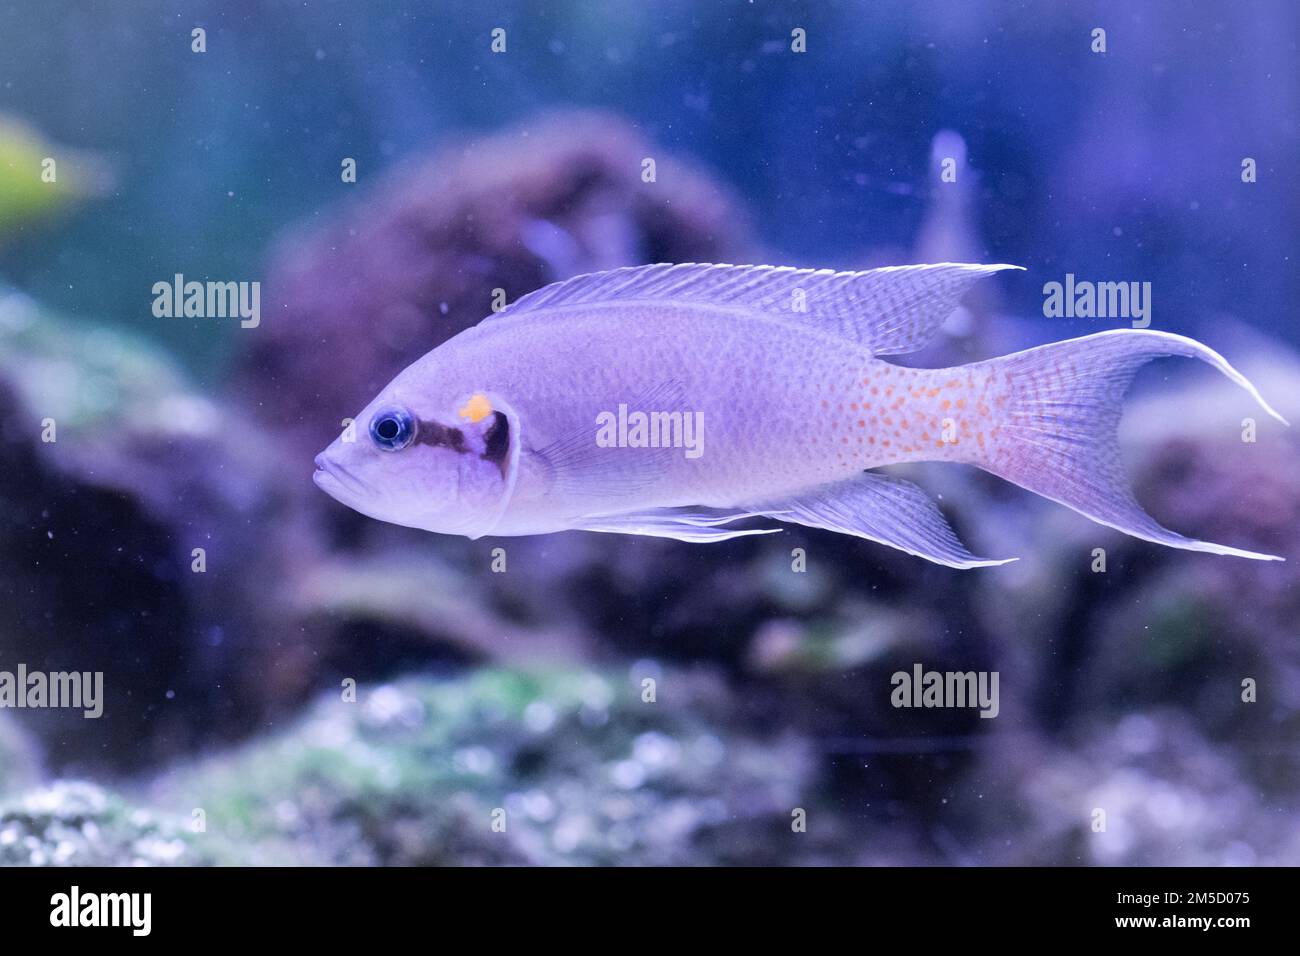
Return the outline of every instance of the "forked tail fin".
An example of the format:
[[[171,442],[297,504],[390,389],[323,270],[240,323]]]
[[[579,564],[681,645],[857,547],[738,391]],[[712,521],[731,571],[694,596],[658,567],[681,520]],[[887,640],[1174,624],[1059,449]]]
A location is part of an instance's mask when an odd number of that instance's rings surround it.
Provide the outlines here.
[[[1029,490],[1067,506],[1092,519],[1136,537],[1177,548],[1264,560],[1284,560],[1278,557],[1188,538],[1165,528],[1144,511],[1133,495],[1122,465],[1117,438],[1122,399],[1137,370],[1148,361],[1165,356],[1184,356],[1204,360],[1251,394],[1267,413],[1285,424],[1285,419],[1267,404],[1252,384],[1213,350],[1189,338],[1165,332],[1126,329],[1109,331],[1027,350],[983,363],[997,377],[996,386],[1009,398],[1001,410],[998,434],[975,464]]]

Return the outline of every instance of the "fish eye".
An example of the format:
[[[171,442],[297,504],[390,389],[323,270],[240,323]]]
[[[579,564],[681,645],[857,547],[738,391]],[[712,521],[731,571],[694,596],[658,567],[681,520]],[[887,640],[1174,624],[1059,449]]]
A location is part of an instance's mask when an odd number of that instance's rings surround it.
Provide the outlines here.
[[[380,411],[372,418],[369,431],[373,441],[382,449],[388,451],[396,451],[405,448],[414,440],[416,432],[416,422],[412,415],[404,409],[395,408]]]

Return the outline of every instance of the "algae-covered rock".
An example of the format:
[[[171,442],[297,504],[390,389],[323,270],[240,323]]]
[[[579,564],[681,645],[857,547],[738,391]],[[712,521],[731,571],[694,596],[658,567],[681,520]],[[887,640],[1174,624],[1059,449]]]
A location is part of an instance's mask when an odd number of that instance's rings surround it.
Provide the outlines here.
[[[78,781],[61,781],[46,788],[0,801],[0,866],[114,866],[200,864],[213,862],[204,848],[195,843],[179,821],[132,804],[95,784]]]
[[[727,730],[728,692],[716,679],[700,673],[662,672],[648,661],[622,677],[580,670],[518,672],[493,669],[455,680],[420,678],[357,688],[355,702],[342,693],[320,699],[296,725],[237,750],[169,771],[128,797],[86,783],[62,783],[0,802],[0,862],[16,864],[611,864],[777,863],[800,854],[830,853],[831,828],[823,822],[820,837],[794,831],[792,817],[815,789],[807,747],[783,733],[758,735]]]
[[[1009,865],[1198,866],[1295,865],[1300,859],[1300,837],[1293,824],[1294,803],[1289,796],[1281,802],[1260,792],[1236,752],[1215,745],[1197,732],[1195,720],[1175,710],[1134,711],[1114,721],[1086,721],[1066,740],[1054,742],[1036,738],[998,739],[951,812],[952,823],[983,834],[981,862]],[[1261,740],[1253,749],[1280,755],[1291,746],[1286,740]]]
[[[485,670],[459,680],[416,679],[359,688],[356,702],[324,698],[294,730],[164,777],[151,791],[150,802],[185,817],[200,807],[206,815],[207,833],[257,862],[416,864],[533,863],[663,864],[714,861],[774,862],[799,849],[788,822],[809,783],[811,767],[805,747],[780,734],[758,737],[725,729],[726,689],[714,679],[692,673],[658,673],[651,703],[639,672],[622,677],[573,670],[525,672]]]

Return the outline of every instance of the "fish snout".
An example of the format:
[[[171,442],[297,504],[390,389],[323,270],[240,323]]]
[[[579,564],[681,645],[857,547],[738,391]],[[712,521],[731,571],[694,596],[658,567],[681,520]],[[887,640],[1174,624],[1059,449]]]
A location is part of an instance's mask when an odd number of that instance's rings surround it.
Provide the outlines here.
[[[369,493],[369,487],[360,477],[340,461],[338,457],[330,454],[331,449],[329,447],[315,457],[314,462],[316,469],[313,475],[313,483],[336,498],[339,491],[356,496],[362,496]]]
[[[316,486],[328,491],[327,485],[331,475],[329,460],[324,451],[316,456],[314,460],[315,470],[312,477],[313,481]]]

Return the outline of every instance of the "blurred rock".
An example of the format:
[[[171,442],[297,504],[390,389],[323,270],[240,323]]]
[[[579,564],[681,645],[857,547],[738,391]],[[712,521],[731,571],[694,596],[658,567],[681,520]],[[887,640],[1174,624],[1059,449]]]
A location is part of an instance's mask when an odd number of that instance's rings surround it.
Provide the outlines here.
[[[136,339],[113,331],[67,325],[18,294],[0,292],[0,485],[0,644],[6,664],[25,663],[31,671],[104,671],[105,714],[88,721],[77,711],[24,712],[23,720],[47,742],[53,765],[137,765],[247,729],[275,696],[305,695],[300,675],[284,676],[299,629],[285,627],[281,602],[267,600],[266,585],[288,574],[287,553],[306,540],[294,485],[286,480],[281,459],[266,453],[260,436],[224,418],[222,410],[192,390],[168,360]],[[194,572],[195,548],[203,548],[204,573]]]

